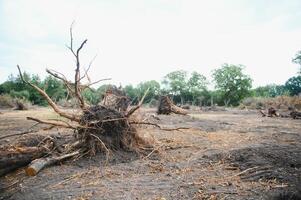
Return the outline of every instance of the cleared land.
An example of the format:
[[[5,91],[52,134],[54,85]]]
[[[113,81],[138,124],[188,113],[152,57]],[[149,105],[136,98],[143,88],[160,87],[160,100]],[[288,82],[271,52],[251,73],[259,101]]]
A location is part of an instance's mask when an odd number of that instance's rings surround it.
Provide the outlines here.
[[[287,118],[263,118],[255,111],[228,110],[226,111],[190,111],[189,116],[171,115],[167,116],[159,115],[160,120],[155,122],[164,127],[188,127],[192,129],[179,131],[164,131],[150,127],[141,127],[139,133],[156,140],[156,150],[148,155],[139,155],[129,152],[115,152],[107,164],[104,155],[98,155],[90,159],[82,158],[76,161],[68,161],[61,164],[47,168],[34,177],[27,177],[22,169],[8,175],[0,179],[0,199],[164,199],[297,199],[301,197],[300,191],[301,185],[301,120],[294,120]],[[58,117],[50,109],[39,108],[28,111],[1,111],[0,118],[0,137],[5,135],[12,134],[27,130],[33,123],[25,119],[26,116],[33,116],[46,119]],[[24,137],[38,137],[33,134],[25,136],[13,137],[0,141],[0,145],[6,145]],[[40,132],[39,134],[51,134],[72,135],[72,133],[57,129],[49,131]],[[140,116],[150,116],[156,111],[152,109],[141,109]]]

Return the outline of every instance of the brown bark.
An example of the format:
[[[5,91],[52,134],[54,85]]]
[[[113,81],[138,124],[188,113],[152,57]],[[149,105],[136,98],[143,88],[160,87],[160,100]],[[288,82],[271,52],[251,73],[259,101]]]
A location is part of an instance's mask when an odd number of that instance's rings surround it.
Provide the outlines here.
[[[106,92],[100,104],[105,107],[113,109],[123,113],[128,109],[130,102],[130,100],[123,91],[114,86],[107,88]]]
[[[167,115],[172,113],[184,115],[188,114],[187,111],[173,104],[169,97],[167,96],[161,96],[159,102],[157,113],[160,114],[165,114]]]
[[[45,148],[41,147],[15,147],[13,148],[2,148],[0,151],[0,176],[4,175],[18,168],[25,166],[33,160],[40,157],[44,155],[47,151]]]
[[[40,158],[33,160],[30,164],[25,170],[26,174],[30,176],[34,176],[40,171],[44,168],[48,166],[52,165],[56,163],[64,160],[68,158],[73,157],[80,154],[79,150],[74,152],[67,154],[65,154],[61,156],[52,157]]]

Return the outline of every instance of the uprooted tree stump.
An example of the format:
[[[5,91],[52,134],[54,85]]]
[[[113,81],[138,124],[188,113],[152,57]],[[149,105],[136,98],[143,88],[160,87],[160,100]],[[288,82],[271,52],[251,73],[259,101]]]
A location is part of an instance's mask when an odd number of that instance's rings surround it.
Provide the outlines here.
[[[188,114],[187,111],[173,104],[173,103],[168,96],[161,96],[159,100],[159,106],[158,104],[157,114],[163,114],[168,115],[172,113],[184,115],[186,115]]]
[[[115,87],[108,89],[103,99],[99,105],[89,105],[83,100],[82,91],[90,88],[90,86],[102,80],[91,83],[88,74],[92,61],[86,70],[81,74],[79,54],[81,50],[88,40],[83,41],[76,51],[73,46],[72,25],[70,31],[71,42],[69,48],[75,58],[76,62],[74,81],[70,81],[62,74],[53,70],[46,69],[49,74],[63,82],[69,94],[76,99],[80,110],[76,113],[71,113],[61,109],[56,104],[48,95],[45,91],[34,84],[24,79],[20,67],[17,65],[22,82],[34,88],[48,103],[52,108],[63,120],[47,120],[31,117],[27,117],[28,120],[32,120],[40,124],[48,125],[50,129],[56,127],[70,129],[74,131],[74,138],[61,145],[57,145],[55,138],[50,138],[52,146],[48,146],[49,142],[42,142],[32,154],[26,155],[15,153],[6,154],[0,148],[0,156],[4,156],[0,160],[0,166],[7,166],[11,163],[13,168],[24,166],[31,162],[25,171],[29,175],[36,175],[39,171],[48,166],[64,160],[83,156],[88,154],[93,155],[99,152],[105,152],[107,156],[113,151],[117,150],[142,152],[152,150],[152,144],[140,137],[135,127],[138,123],[131,115],[140,108],[148,91],[148,89],[144,95],[136,106],[130,106],[129,99],[122,90]],[[12,157],[11,154],[16,155],[16,162],[11,162],[5,157]],[[89,83],[82,84],[83,79],[87,79]]]

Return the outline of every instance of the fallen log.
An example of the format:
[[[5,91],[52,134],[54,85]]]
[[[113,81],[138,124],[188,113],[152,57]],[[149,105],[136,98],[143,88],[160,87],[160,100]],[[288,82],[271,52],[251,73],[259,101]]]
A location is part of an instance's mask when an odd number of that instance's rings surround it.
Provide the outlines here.
[[[188,114],[187,111],[173,104],[169,97],[167,96],[161,96],[159,102],[157,113],[159,114],[163,114],[168,115],[172,113],[184,115],[186,115]]]
[[[14,148],[10,148],[4,149],[3,147],[0,151],[0,176],[4,175],[18,168],[25,166],[30,163],[33,159],[39,158],[46,154],[47,151],[46,148],[40,147],[12,147]]]
[[[68,154],[65,154],[61,156],[52,157],[40,158],[37,159],[32,161],[29,166],[25,169],[26,174],[29,176],[34,176],[39,173],[42,169],[48,166],[56,164],[58,162],[65,160],[65,159],[73,157],[80,154],[80,152],[79,150]]]

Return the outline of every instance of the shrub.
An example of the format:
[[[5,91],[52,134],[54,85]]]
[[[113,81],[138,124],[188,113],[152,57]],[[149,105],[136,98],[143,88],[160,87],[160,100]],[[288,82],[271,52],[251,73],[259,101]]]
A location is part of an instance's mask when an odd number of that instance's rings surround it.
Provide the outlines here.
[[[10,96],[14,98],[22,99],[26,99],[28,100],[30,96],[29,92],[27,90],[17,91],[13,90],[11,91],[10,92]]]

